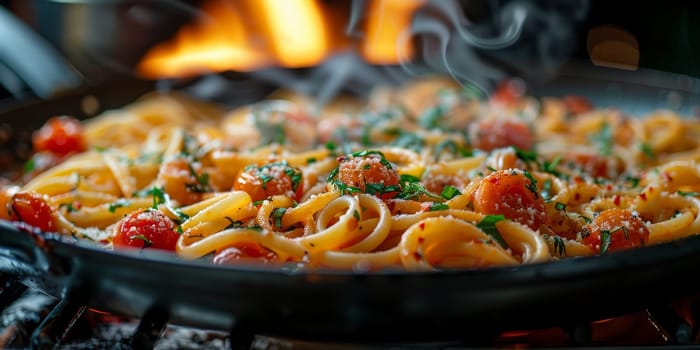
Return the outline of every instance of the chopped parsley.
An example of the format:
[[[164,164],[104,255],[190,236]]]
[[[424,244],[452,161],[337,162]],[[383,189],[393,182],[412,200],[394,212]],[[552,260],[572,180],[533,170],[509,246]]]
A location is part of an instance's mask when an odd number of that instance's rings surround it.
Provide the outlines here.
[[[65,208],[68,213],[75,212],[79,211],[80,207],[78,204],[74,205],[74,203],[63,203],[59,205],[59,209],[61,208]]]
[[[23,169],[25,173],[29,173],[35,170],[36,168],[36,163],[35,158],[31,157],[24,165],[24,167]]]
[[[685,196],[690,196],[695,197],[700,196],[700,192],[693,191],[689,192],[681,191],[680,190],[676,192],[678,195]]]
[[[365,192],[369,194],[376,195],[382,195],[388,193],[397,192],[401,192],[401,187],[397,185],[386,185],[382,183],[366,183],[365,186]]]
[[[420,180],[418,177],[408,174],[403,174],[401,175],[400,176],[400,182],[410,182],[408,183],[420,182]]]
[[[613,132],[612,128],[609,123],[605,122],[602,125],[598,133],[590,136],[590,141],[597,147],[598,151],[601,155],[608,156],[612,155],[613,139]]]
[[[556,157],[550,162],[546,161],[544,161],[541,167],[542,171],[552,174],[557,177],[561,176],[561,174],[556,168],[560,163],[562,159],[562,155],[560,155]]]
[[[523,171],[523,175],[527,177],[530,181],[530,183],[525,187],[529,190],[534,194],[536,199],[539,195],[537,185],[537,180],[527,171]]]
[[[190,183],[186,184],[187,189],[192,192],[199,193],[211,192],[211,188],[209,186],[209,174],[205,173],[200,175],[196,172],[191,163],[188,162],[188,167],[190,174],[197,181],[194,183]]]
[[[536,152],[532,151],[525,150],[514,147],[516,155],[516,156],[522,160],[527,163],[533,162],[537,163],[537,156]]]
[[[274,226],[281,228],[282,228],[282,218],[286,212],[287,208],[274,208],[271,214],[272,219],[273,217],[273,222]]]
[[[166,203],[166,195],[162,187],[153,186],[151,188],[135,192],[133,195],[137,197],[143,198],[148,196],[152,196],[153,201],[152,208],[157,210],[158,205]]]
[[[353,214],[354,218],[358,221],[360,221],[361,217],[359,212],[356,210],[354,210]]]
[[[648,158],[654,160],[652,159],[656,159],[656,156],[651,146],[647,143],[641,143],[640,145],[640,149],[643,154]]]
[[[408,132],[404,132],[402,131],[398,137],[392,141],[392,145],[403,148],[411,149],[418,152],[421,151],[425,144],[425,140],[414,133]]]
[[[116,201],[109,204],[108,209],[111,213],[115,213],[117,208],[119,208],[126,207],[130,205],[130,201],[125,199],[120,199]]]
[[[143,248],[147,248],[153,245],[153,242],[149,239],[143,235],[135,235],[128,237],[132,240],[140,240],[144,242],[144,244]]]
[[[566,210],[567,205],[561,202],[556,202],[554,208],[557,210],[562,211]]]
[[[449,200],[457,196],[463,194],[455,187],[447,184],[441,193],[441,196],[447,200]]]
[[[612,242],[611,230],[601,230],[600,235],[600,241],[601,239],[600,247],[600,251],[601,255],[606,254]]]
[[[634,188],[636,188],[639,184],[641,180],[639,177],[626,176],[625,181],[630,182],[630,185]]]
[[[566,245],[564,241],[561,237],[557,236],[553,236],[553,238],[554,253],[560,255],[558,256],[562,256],[566,255]]]
[[[424,195],[432,199],[442,200],[442,197],[434,194],[430,192],[419,182],[403,182],[401,186],[401,191],[397,197],[401,199],[417,199]]]
[[[464,148],[459,146],[454,140],[448,139],[442,141],[436,145],[434,150],[435,156],[435,162],[439,161],[441,155],[447,150],[449,150],[451,154],[458,154],[464,157],[471,157],[474,153]]]
[[[509,249],[507,244],[496,227],[495,224],[506,219],[503,214],[498,215],[486,215],[476,226],[480,229],[485,233],[490,236],[500,245],[505,249]]]
[[[448,205],[444,203],[434,203],[430,206],[429,211],[437,211],[448,210],[450,209]]]
[[[419,117],[418,122],[420,126],[426,129],[431,129],[436,128],[439,124],[440,119],[444,116],[445,112],[443,107],[440,105],[436,105],[435,107],[429,108]]]

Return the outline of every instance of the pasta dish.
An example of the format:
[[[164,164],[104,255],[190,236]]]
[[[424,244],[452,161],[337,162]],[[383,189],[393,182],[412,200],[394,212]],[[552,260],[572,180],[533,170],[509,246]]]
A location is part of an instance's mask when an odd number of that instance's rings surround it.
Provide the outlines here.
[[[366,100],[342,97],[321,107],[308,97],[281,91],[255,104],[231,110],[174,94],[151,94],[132,104],[82,122],[68,117],[53,117],[33,135],[34,153],[20,181],[5,181],[0,198],[0,218],[102,244],[107,249],[170,250],[183,259],[207,259],[217,264],[256,264],[369,271],[391,268],[418,270],[518,265],[581,256],[606,254],[679,239],[700,232],[700,167],[700,122],[665,110],[631,117],[620,110],[594,108],[584,97],[540,98],[525,97],[514,82],[505,82],[489,100],[442,78],[428,78],[400,87],[375,89]]]

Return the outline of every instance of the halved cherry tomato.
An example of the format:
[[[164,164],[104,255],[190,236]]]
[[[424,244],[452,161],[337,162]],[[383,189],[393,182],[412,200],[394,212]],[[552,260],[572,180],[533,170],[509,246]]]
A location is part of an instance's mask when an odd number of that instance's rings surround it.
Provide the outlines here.
[[[507,218],[520,223],[536,230],[542,225],[546,217],[544,200],[539,193],[535,182],[521,170],[511,169],[509,170],[502,170],[492,173],[483,179],[475,191],[473,204],[476,211],[481,213],[493,215],[502,214]]]
[[[53,217],[53,210],[48,204],[44,196],[40,194],[32,192],[18,192],[10,199],[11,220],[24,222],[41,230],[47,232],[55,232],[57,228],[56,222]]]
[[[491,96],[490,99],[492,103],[505,106],[510,108],[515,107],[520,99],[525,96],[526,87],[523,81],[519,79],[506,79],[501,81]]]
[[[163,213],[154,209],[143,209],[130,213],[117,223],[114,230],[113,243],[116,248],[134,247],[137,248],[151,248],[174,251],[179,235],[175,230],[175,224]]]
[[[267,263],[277,260],[277,257],[275,253],[263,247],[256,243],[238,243],[234,245],[223,249],[217,252],[213,259],[213,263],[218,264],[233,264],[241,262],[246,262],[261,261]]]
[[[564,104],[571,113],[575,115],[581,114],[589,111],[593,109],[593,105],[588,99],[582,96],[576,95],[568,95],[563,98]]]
[[[79,121],[71,117],[63,116],[50,118],[33,136],[33,146],[36,151],[49,151],[58,155],[66,155],[72,153],[81,152],[87,150],[87,145],[84,138],[82,125]]]
[[[628,249],[643,246],[648,242],[650,232],[644,222],[637,216],[628,210],[615,208],[611,208],[602,212],[589,224],[584,227],[582,231],[582,239],[583,243],[601,254],[608,252]]]
[[[286,162],[279,162],[277,163],[272,163],[261,166],[251,165],[245,168],[239,175],[234,185],[234,189],[247,192],[253,201],[259,201],[275,195],[284,195],[299,201],[303,193],[303,179],[301,170],[297,168],[289,166]]]
[[[470,125],[469,132],[470,140],[473,147],[485,151],[491,151],[498,148],[513,146],[523,150],[528,150],[532,149],[534,142],[534,138],[529,126],[523,121],[512,119],[487,119]]]
[[[608,177],[608,159],[596,153],[588,152],[585,153],[581,152],[571,152],[566,154],[565,154],[562,160],[562,164],[572,167],[579,168],[585,172],[585,173],[594,177]]]
[[[208,178],[196,172],[193,166],[185,159],[180,158],[168,161],[164,163],[158,176],[159,181],[163,183],[165,192],[173,199],[182,205],[192,204],[201,200],[203,192],[208,192]]]
[[[393,198],[398,192],[398,187],[400,180],[398,172],[390,162],[388,162],[382,153],[377,151],[362,151],[339,157],[338,180],[347,187],[359,189],[361,192],[372,193],[384,199]]]

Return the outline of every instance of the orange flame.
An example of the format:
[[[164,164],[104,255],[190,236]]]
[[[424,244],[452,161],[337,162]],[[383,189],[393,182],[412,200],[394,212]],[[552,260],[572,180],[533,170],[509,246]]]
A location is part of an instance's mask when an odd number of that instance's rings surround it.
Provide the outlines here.
[[[364,36],[354,39],[346,37],[343,32],[349,8],[314,0],[247,0],[239,1],[209,0],[201,7],[202,15],[193,22],[186,25],[169,41],[159,44],[146,53],[137,68],[138,73],[146,78],[180,77],[227,70],[248,71],[270,66],[280,66],[293,68],[317,65],[330,55],[349,48],[357,48],[369,63],[388,64],[397,63],[412,56],[412,44],[407,35],[413,13],[426,0],[370,0],[364,24]]]

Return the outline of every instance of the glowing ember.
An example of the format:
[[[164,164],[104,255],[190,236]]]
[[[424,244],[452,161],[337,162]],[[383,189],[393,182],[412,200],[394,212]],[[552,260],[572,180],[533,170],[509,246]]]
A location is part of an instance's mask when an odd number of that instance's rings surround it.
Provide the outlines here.
[[[249,0],[237,1],[209,0],[201,8],[202,14],[193,22],[183,27],[172,40],[160,44],[153,48],[144,56],[137,69],[141,76],[148,78],[180,77],[227,70],[242,71],[256,70],[267,66],[306,67],[317,65],[333,54],[356,46],[369,63],[394,64],[403,59],[410,59],[413,53],[409,33],[412,15],[426,0],[373,0],[369,2],[364,24],[364,33],[356,38],[348,38],[343,32],[347,19],[347,8],[325,3],[318,0]]]

